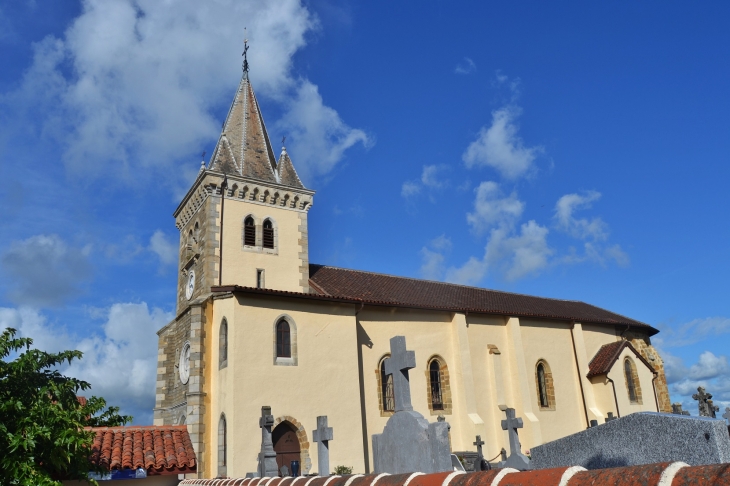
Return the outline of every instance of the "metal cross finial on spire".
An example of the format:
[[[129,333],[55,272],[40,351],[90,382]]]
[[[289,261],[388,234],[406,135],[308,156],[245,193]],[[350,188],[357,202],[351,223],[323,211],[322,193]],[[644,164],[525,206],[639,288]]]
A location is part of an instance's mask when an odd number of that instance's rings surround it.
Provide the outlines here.
[[[248,51],[249,47],[247,44],[248,41],[247,36],[247,28],[244,28],[245,33],[244,34],[244,50],[242,54],[244,58],[243,65],[243,71],[244,73],[248,73],[249,69],[249,67],[247,59],[247,49]]]

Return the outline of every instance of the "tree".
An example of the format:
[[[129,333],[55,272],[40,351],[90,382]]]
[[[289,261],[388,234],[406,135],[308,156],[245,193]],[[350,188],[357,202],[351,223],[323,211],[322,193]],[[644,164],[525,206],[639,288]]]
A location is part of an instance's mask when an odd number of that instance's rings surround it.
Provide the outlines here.
[[[130,416],[119,415],[119,407],[107,407],[104,398],[92,397],[87,400],[79,400],[77,392],[89,389],[91,385],[87,382],[63,375],[57,368],[82,357],[82,353],[75,350],[51,353],[31,348],[32,338],[16,337],[16,329],[7,328],[0,334],[0,485],[60,485],[60,479],[75,479],[86,480],[90,471],[103,471],[91,461],[91,449],[94,434],[86,427],[123,425],[131,420]]]

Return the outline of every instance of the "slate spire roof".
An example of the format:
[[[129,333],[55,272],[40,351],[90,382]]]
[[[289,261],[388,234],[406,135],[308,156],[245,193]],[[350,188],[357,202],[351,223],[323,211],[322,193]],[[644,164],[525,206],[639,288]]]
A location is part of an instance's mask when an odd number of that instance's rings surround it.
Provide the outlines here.
[[[209,169],[268,182],[300,188],[304,188],[285,149],[278,164],[273,150],[255,94],[248,76],[248,72],[244,71],[224,124],[222,131],[209,163]]]

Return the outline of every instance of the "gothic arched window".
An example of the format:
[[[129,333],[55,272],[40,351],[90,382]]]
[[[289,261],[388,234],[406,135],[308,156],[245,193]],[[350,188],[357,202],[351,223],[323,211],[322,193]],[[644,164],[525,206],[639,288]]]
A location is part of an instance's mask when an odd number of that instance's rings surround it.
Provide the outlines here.
[[[276,356],[280,358],[291,358],[291,343],[290,328],[289,324],[285,319],[281,319],[276,326],[276,345],[277,347]]]
[[[544,360],[539,360],[535,368],[538,404],[539,408],[543,410],[555,410],[555,395],[551,370],[549,364]]]
[[[444,410],[443,402],[442,383],[440,370],[441,366],[437,359],[433,359],[429,365],[429,376],[431,396],[431,410]]]
[[[256,246],[256,235],[255,222],[253,217],[249,216],[244,221],[244,246]]]
[[[223,413],[219,419],[218,434],[218,477],[226,477],[227,473],[226,469],[227,463],[227,428],[225,416]]]
[[[226,317],[222,319],[219,334],[219,368],[221,369],[227,367],[228,341],[228,329]]]
[[[385,364],[389,357],[386,357],[381,360],[379,368],[380,384],[381,412],[394,412],[394,400],[393,379],[393,375],[386,375],[385,368]]]
[[[642,403],[641,389],[635,364],[628,356],[624,361],[624,371],[626,382],[627,390],[630,402],[638,404]]]
[[[263,224],[263,248],[274,249],[274,230],[272,222],[270,219],[266,219]]]

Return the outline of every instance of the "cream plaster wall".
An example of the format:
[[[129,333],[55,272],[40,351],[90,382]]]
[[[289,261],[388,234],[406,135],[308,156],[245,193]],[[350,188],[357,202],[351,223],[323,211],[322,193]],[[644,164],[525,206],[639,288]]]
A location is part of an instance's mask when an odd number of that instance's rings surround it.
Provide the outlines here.
[[[657,406],[652,382],[654,375],[638,357],[629,348],[624,348],[619,357],[607,375],[609,379],[614,381],[616,389],[616,397],[619,407],[619,412],[622,417],[636,412],[647,411],[657,412]],[[631,358],[636,367],[641,388],[642,402],[641,404],[630,402],[623,364],[626,357]]]
[[[614,391],[612,383],[607,379],[607,375],[601,375],[590,378],[591,386],[593,390],[597,406],[607,418],[608,412],[612,412],[615,418],[619,416],[616,406],[616,401],[614,397]],[[617,387],[617,392],[621,393],[625,392],[625,382],[615,384]]]
[[[221,284],[226,285],[236,285],[256,287],[256,269],[265,269],[265,288],[302,292],[300,271],[302,247],[306,252],[306,243],[302,243],[302,235],[299,229],[301,214],[307,215],[303,210],[233,198],[226,198],[224,210],[223,253],[223,270]],[[243,221],[249,214],[253,216],[257,224],[258,241],[260,241],[262,232],[261,226],[266,218],[271,218],[274,224],[274,228],[276,244],[274,250],[258,248],[254,249],[248,248],[244,249],[243,240]]]
[[[554,440],[585,429],[585,416],[571,339],[570,325],[566,323],[556,323],[545,321],[532,321],[521,319],[524,353],[527,371],[532,409],[538,420],[535,426],[540,427],[543,443]],[[541,358],[547,362],[552,374],[556,401],[555,410],[542,410],[539,406],[536,383],[536,365]]]
[[[603,326],[592,324],[585,324],[582,326],[583,332],[583,337],[585,344],[588,362],[590,362],[603,345],[620,340],[620,339],[614,327],[608,326]]]
[[[302,463],[303,472],[317,471],[316,444],[311,441],[317,415],[327,415],[330,426],[334,428],[334,439],[330,444],[330,466],[347,465],[358,471],[365,470],[360,409],[356,327],[353,305],[338,305],[291,299],[240,296],[235,298],[214,301],[213,322],[210,351],[212,364],[211,395],[218,398],[212,400],[210,434],[206,441],[211,452],[211,466],[217,466],[217,437],[218,417],[224,411],[227,419],[229,460],[227,470],[228,477],[240,477],[256,469],[261,433],[258,423],[261,406],[270,404],[274,417],[292,416],[303,425],[308,440],[311,469],[307,471]],[[274,366],[274,324],[283,313],[292,318],[296,325],[298,348],[298,364],[294,366]],[[228,367],[218,371],[218,334],[220,322],[225,315],[228,322]],[[215,468],[206,477],[215,477]]]

